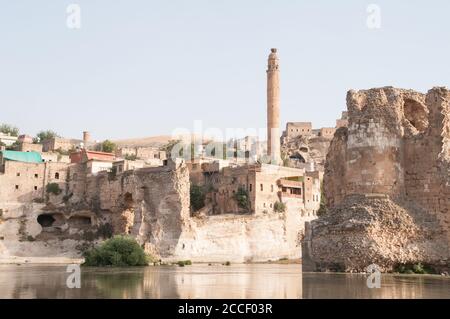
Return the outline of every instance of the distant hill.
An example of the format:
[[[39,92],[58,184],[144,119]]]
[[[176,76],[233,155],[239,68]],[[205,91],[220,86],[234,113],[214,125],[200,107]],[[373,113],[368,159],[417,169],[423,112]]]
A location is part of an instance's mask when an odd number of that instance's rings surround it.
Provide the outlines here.
[[[188,140],[189,136],[182,136],[182,135],[177,138],[167,135],[160,135],[162,136],[157,136],[138,138],[134,138],[119,140],[112,140],[119,148],[124,147],[161,147],[167,144],[169,141],[179,139]]]

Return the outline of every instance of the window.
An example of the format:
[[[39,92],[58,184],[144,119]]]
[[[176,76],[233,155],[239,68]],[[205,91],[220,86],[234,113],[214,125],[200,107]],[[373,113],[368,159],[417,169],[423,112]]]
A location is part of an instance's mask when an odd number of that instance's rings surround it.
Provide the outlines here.
[[[38,188],[37,186],[34,186],[34,187],[35,192]]]
[[[282,187],[282,192],[285,193],[287,192],[287,188],[286,187]]]
[[[59,173],[57,173],[59,172],[55,173],[55,179],[59,179]]]
[[[20,172],[19,171],[16,175],[18,178],[20,176]]]
[[[37,178],[40,176],[38,174],[34,174],[34,177]]]
[[[252,184],[249,184],[249,191],[252,192]]]
[[[270,205],[270,208],[272,208],[273,204],[272,206],[272,202]]]
[[[260,190],[263,191],[263,184],[260,184]]]
[[[275,186],[271,185],[271,192],[274,192],[274,187]]]
[[[15,185],[15,189],[18,190],[19,189],[19,185]]]

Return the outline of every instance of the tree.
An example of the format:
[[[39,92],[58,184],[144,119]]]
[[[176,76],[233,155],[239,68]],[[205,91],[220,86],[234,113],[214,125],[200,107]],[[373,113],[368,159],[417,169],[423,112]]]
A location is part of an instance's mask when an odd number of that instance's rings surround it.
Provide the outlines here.
[[[102,150],[103,152],[112,153],[116,150],[117,146],[117,145],[109,140],[105,140],[101,145]]]
[[[284,212],[286,211],[286,207],[285,203],[277,201],[276,203],[275,201],[274,207],[274,211],[280,213]]]
[[[18,136],[19,134],[19,130],[17,127],[7,124],[1,124],[0,127],[0,132],[4,134],[8,135],[8,134],[12,136]]]
[[[48,183],[46,187],[46,192],[49,193],[56,195],[62,194],[61,193],[62,191],[57,183]]]
[[[146,255],[144,249],[132,237],[118,235],[107,240],[98,246],[89,250],[84,253],[85,261],[84,266],[92,266],[96,267],[103,266],[125,267],[130,266],[146,266],[152,258]]]
[[[190,188],[190,204],[193,211],[197,211],[204,207],[205,206],[205,202],[206,196],[204,189],[200,186],[192,184]]]
[[[248,213],[250,210],[250,198],[248,193],[247,190],[241,187],[239,187],[238,190],[234,196],[234,200],[235,199],[237,203],[239,208],[246,210]]]
[[[59,136],[57,133],[51,130],[47,130],[43,131],[40,131],[33,140],[33,142],[37,144],[40,143],[41,143],[46,140],[52,139]]]

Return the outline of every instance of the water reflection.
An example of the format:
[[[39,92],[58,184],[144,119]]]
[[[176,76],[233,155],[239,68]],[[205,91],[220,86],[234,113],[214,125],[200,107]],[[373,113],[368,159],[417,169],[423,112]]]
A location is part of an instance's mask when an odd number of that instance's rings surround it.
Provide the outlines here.
[[[301,265],[257,265],[210,266],[204,265],[195,265],[181,268],[173,266],[117,269],[105,268],[82,268],[82,281],[81,289],[70,289],[66,287],[67,272],[64,266],[25,265],[0,265],[0,298],[243,298],[247,299],[260,298],[450,298],[450,279],[436,276],[405,276],[383,275],[381,289],[368,289],[365,275],[345,274],[301,273]]]

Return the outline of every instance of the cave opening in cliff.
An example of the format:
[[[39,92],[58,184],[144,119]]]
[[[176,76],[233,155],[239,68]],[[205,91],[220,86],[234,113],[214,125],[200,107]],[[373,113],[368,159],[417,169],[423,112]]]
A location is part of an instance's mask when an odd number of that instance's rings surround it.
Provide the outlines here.
[[[55,222],[55,218],[51,215],[47,214],[42,214],[44,215],[39,215],[37,218],[37,222],[43,227],[49,227],[53,226],[54,222]]]
[[[91,223],[91,218],[87,216],[72,216],[68,221],[69,226],[72,227],[76,227],[91,226],[92,222]]]
[[[309,151],[307,147],[300,147],[300,151],[306,153]]]
[[[291,155],[290,158],[291,160],[301,163],[306,163],[306,161],[303,156],[298,153]]]
[[[131,193],[128,192],[124,194],[124,203],[126,208],[132,208],[134,205],[133,197]]]
[[[409,123],[420,132],[424,132],[428,126],[428,110],[426,106],[419,102],[411,99],[405,99],[404,104],[404,114]]]

